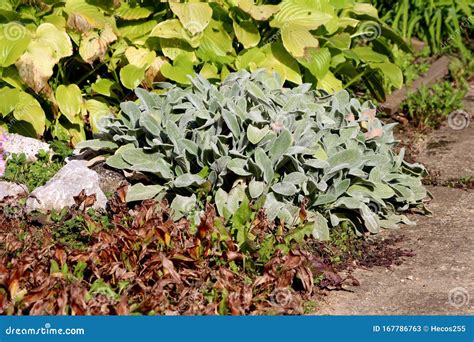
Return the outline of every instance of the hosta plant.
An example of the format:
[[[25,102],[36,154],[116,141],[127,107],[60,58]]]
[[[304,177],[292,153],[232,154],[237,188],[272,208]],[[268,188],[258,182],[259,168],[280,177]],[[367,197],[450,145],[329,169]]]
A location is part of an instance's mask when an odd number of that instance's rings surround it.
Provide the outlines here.
[[[181,84],[190,84],[187,75],[197,73],[211,80],[220,81],[231,71],[263,68],[280,73],[281,80],[297,84],[308,82],[331,93],[356,83],[364,83],[380,100],[391,87],[400,87],[403,79],[399,68],[391,62],[389,39],[404,45],[402,40],[378,20],[376,9],[371,5],[351,0],[298,1],[294,0],[274,1],[230,0],[210,2],[92,0],[37,0],[33,1],[3,0],[0,4],[0,95],[4,100],[0,105],[1,122],[11,130],[34,136],[46,134],[62,140],[69,138],[73,144],[84,139],[88,130],[96,131],[101,117],[114,114],[123,99],[133,95],[132,90],[140,85],[150,90],[154,81],[166,80]]]
[[[403,149],[398,155],[391,150],[395,142],[392,132],[393,124],[385,125],[375,117],[376,110],[368,103],[360,103],[345,91],[322,97],[306,83],[292,89],[280,87],[281,80],[277,74],[271,76],[263,71],[252,73],[243,71],[229,75],[218,88],[202,77],[192,79],[190,87],[184,89],[166,84],[168,88],[164,94],[151,93],[139,88],[135,91],[139,101],[122,103],[120,116],[110,120],[103,132],[96,139],[80,143],[79,148],[99,151],[108,156],[106,162],[110,167],[122,170],[133,179],[147,179],[132,185],[127,194],[129,202],[149,198],[168,199],[178,215],[188,215],[197,210],[204,199],[215,203],[219,213],[227,218],[236,213],[243,202],[248,200],[263,204],[269,219],[276,219],[289,226],[302,226],[318,238],[328,238],[329,228],[347,222],[355,227],[375,233],[382,227],[393,228],[400,222],[410,222],[400,213],[417,204],[427,195],[420,178],[424,171],[422,165],[410,165],[403,160]]]

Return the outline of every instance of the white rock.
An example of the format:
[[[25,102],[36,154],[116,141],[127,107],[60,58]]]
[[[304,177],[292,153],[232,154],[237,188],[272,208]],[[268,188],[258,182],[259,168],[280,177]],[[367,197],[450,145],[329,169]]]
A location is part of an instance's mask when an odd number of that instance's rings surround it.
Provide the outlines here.
[[[75,202],[73,197],[78,195],[83,189],[89,195],[96,194],[96,201],[93,208],[105,208],[107,200],[99,185],[99,179],[98,175],[95,171],[88,169],[83,161],[73,160],[67,164],[51,179],[43,186],[36,189],[29,196],[26,203],[26,211],[30,212],[35,210],[39,211],[58,210],[74,205]]]
[[[28,192],[28,190],[26,186],[22,184],[13,183],[13,182],[0,181],[0,200],[2,200],[5,198],[9,196],[13,197],[17,197],[21,195],[29,193]]]
[[[2,147],[4,151],[7,155],[12,154],[19,154],[24,153],[28,161],[36,161],[36,155],[42,150],[52,153],[52,151],[49,144],[36,139],[22,136],[18,134],[5,133],[5,139],[2,143]]]

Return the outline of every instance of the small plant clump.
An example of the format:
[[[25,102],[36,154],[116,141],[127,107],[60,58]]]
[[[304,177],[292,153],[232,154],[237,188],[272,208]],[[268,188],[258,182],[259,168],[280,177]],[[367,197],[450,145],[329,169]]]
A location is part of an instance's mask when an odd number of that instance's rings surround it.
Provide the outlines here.
[[[394,227],[400,222],[410,222],[400,213],[412,206],[419,205],[427,193],[420,182],[425,169],[420,165],[405,163],[403,151],[397,155],[391,150],[395,142],[392,131],[393,125],[385,125],[375,117],[376,109],[369,103],[360,103],[344,91],[332,96],[321,96],[306,84],[291,89],[282,88],[278,75],[270,75],[262,71],[253,74],[242,71],[229,75],[219,88],[200,77],[194,78],[189,88],[170,87],[165,94],[150,93],[140,89],[136,90],[139,102],[123,102],[121,116],[111,120],[98,138],[80,144],[77,148],[97,150],[109,155],[106,162],[111,167],[141,176],[148,182],[134,182],[127,195],[129,201],[167,198],[178,216],[197,214],[202,208],[201,202],[215,203],[219,215],[228,219],[245,201],[261,202],[269,219],[275,219],[287,226],[305,227],[305,232],[319,239],[329,239],[329,226],[335,227],[344,222],[361,231],[378,232],[381,227]]]
[[[18,183],[26,185],[29,191],[31,191],[38,187],[43,185],[55,175],[61,168],[64,164],[65,158],[71,154],[71,150],[67,144],[67,143],[60,141],[54,141],[50,143],[54,153],[52,156],[46,151],[39,151],[34,162],[29,162],[24,154],[11,154],[7,160],[3,162],[5,166],[4,172],[0,175],[4,180]]]
[[[454,88],[452,82],[446,80],[434,85],[430,88],[423,86],[415,93],[411,94],[403,104],[404,111],[409,118],[412,124],[419,129],[432,128],[438,128],[445,119],[454,111],[463,107],[463,99],[465,95],[465,91]]]

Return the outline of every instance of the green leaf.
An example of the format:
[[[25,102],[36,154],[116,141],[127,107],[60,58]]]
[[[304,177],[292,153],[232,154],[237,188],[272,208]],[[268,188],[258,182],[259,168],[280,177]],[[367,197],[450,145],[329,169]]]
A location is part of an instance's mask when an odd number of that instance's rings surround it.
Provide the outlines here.
[[[121,4],[121,6],[115,11],[115,15],[124,20],[135,20],[148,18],[153,12],[154,11],[150,8],[146,7],[141,7],[137,5],[132,7],[127,3],[125,2]]]
[[[9,23],[0,25],[0,67],[7,67],[15,63],[18,59],[26,50],[31,40],[31,35],[29,31],[22,25],[18,22],[13,21]]]
[[[15,107],[13,114],[16,120],[25,121],[32,125],[35,131],[37,136],[42,135],[45,129],[46,123],[46,116],[42,108],[38,102],[34,97],[29,94],[24,92],[20,92],[19,95],[18,102]]]
[[[96,81],[96,82],[92,84],[92,90],[97,93],[109,97],[113,95],[113,89],[117,87],[117,84],[113,81],[109,79],[101,78]]]
[[[239,42],[243,45],[245,49],[248,49],[257,46],[260,41],[260,34],[256,26],[250,21],[243,21],[239,23],[233,20],[233,28],[236,36]]]
[[[185,29],[193,36],[197,35],[205,30],[211,19],[212,15],[212,10],[208,3],[198,2],[193,3],[193,2],[188,3],[170,2],[169,5],[174,14],[179,18],[179,20]]]
[[[79,87],[75,83],[67,86],[61,85],[56,89],[56,93],[55,95],[57,103],[62,114],[66,116],[71,123],[75,123],[76,116],[80,114],[82,107],[83,101],[81,91]]]
[[[297,60],[312,73],[311,74],[317,78],[318,80],[323,79],[326,75],[328,73],[331,61],[331,54],[327,48],[322,48],[318,49],[308,49],[304,57]]]
[[[134,89],[138,87],[145,77],[145,68],[143,67],[138,67],[132,64],[129,64],[120,70],[120,79],[122,83],[126,88],[130,89]]]
[[[293,57],[298,58],[305,56],[307,49],[312,48],[319,48],[319,41],[306,29],[295,24],[295,25],[284,26],[281,30],[281,35],[283,44],[286,49]]]

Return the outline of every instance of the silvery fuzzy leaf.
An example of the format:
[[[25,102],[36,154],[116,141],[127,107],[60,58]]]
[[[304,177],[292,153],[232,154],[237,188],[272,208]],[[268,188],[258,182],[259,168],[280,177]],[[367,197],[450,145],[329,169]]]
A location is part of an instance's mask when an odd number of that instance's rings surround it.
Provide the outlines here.
[[[247,138],[251,143],[255,145],[259,143],[265,136],[269,131],[269,127],[267,125],[260,129],[252,125],[248,125],[246,134]]]
[[[131,128],[135,128],[137,123],[138,123],[142,113],[139,108],[138,105],[133,102],[129,101],[120,104],[120,107],[122,111],[122,115],[126,115],[128,117],[129,121],[129,127]]]
[[[150,133],[155,136],[159,136],[161,132],[161,128],[160,123],[156,118],[148,114],[144,113],[139,117],[139,122],[140,126]]]
[[[329,167],[330,165],[327,161],[323,160],[315,159],[308,159],[310,160],[306,160],[304,165],[317,169],[323,169]]]
[[[363,220],[364,220],[365,226],[371,233],[378,233],[380,230],[380,226],[378,222],[378,218],[376,214],[372,211],[371,211],[369,207],[363,203],[362,203],[360,208],[360,212]]]
[[[281,182],[273,185],[271,188],[275,193],[285,196],[291,196],[297,193],[299,191],[298,190],[294,184],[287,182]]]
[[[326,218],[323,216],[318,212],[309,212],[308,215],[307,220],[313,224],[313,231],[312,233],[314,238],[321,241],[326,241],[330,239],[329,230],[329,229]]]
[[[322,194],[318,196],[316,200],[313,204],[313,206],[325,205],[333,202],[337,200],[337,197],[333,194]],[[337,205],[336,206],[337,208]]]
[[[173,181],[173,185],[178,188],[187,187],[191,186],[192,185],[200,185],[204,183],[206,181],[201,176],[194,174],[186,173],[184,174],[179,176]]]
[[[287,129],[283,129],[283,130],[277,137],[270,149],[269,154],[272,164],[274,164],[287,152],[289,148],[292,144],[292,138],[291,134]]]
[[[227,203],[228,198],[228,194],[223,190],[220,188],[216,191],[214,200],[216,205],[217,210],[220,216],[224,217],[225,215],[225,210]]]
[[[244,159],[240,159],[234,158],[228,162],[227,167],[229,169],[236,174],[240,176],[248,176],[252,174],[246,170],[247,165],[247,161]]]
[[[178,195],[176,195],[176,196],[171,203],[170,207],[173,211],[173,216],[174,220],[177,220],[184,216],[189,215],[196,207],[196,197],[193,193],[193,195],[189,197]]]
[[[143,185],[142,183],[138,183],[131,186],[129,186],[126,195],[126,202],[141,201],[148,199],[152,199],[160,193],[165,192],[166,188],[162,186],[158,185]]]
[[[246,196],[245,191],[245,185],[242,183],[236,183],[233,187],[229,192],[227,199],[226,208],[228,210],[229,214],[233,215],[235,213]]]
[[[145,110],[151,114],[151,113],[155,112],[155,109],[159,107],[155,99],[152,95],[152,94],[141,88],[136,88],[135,93],[140,100],[141,105],[145,108]]]
[[[257,198],[262,195],[263,192],[265,187],[265,183],[263,182],[256,181],[253,179],[252,179],[249,184],[249,193],[252,199],[253,197],[253,199]]]
[[[237,118],[234,114],[229,111],[225,109],[223,109],[221,113],[222,117],[223,118],[225,122],[227,127],[229,128],[232,133],[234,137],[238,138],[240,136],[240,132],[241,132],[239,123]]]
[[[261,148],[257,148],[255,151],[255,161],[256,163],[262,171],[264,176],[264,179],[266,183],[271,184],[271,182],[273,178],[274,173],[272,164],[270,159],[266,154]]]
[[[76,145],[76,149],[80,150],[85,149],[90,149],[94,151],[105,150],[114,150],[118,148],[118,145],[113,142],[97,139],[92,139],[94,140],[89,140],[81,142],[80,143]]]
[[[300,172],[293,172],[284,176],[283,181],[284,182],[292,183],[293,184],[297,186],[301,186],[304,182],[306,182],[308,178],[307,177],[304,173]]]
[[[279,202],[272,193],[269,193],[266,197],[265,203],[264,206],[265,211],[269,220],[273,220],[278,216],[279,212],[285,205],[283,202]]]
[[[356,167],[359,163],[360,165],[360,160],[362,156],[360,151],[357,149],[347,149],[349,150],[344,150],[340,151],[329,157],[328,162],[332,168],[336,167],[339,165],[348,165],[347,168],[351,168]]]

